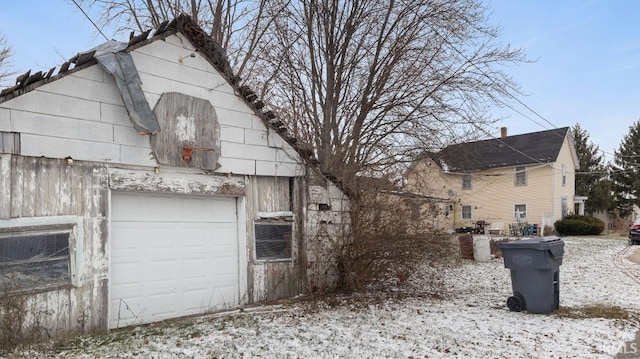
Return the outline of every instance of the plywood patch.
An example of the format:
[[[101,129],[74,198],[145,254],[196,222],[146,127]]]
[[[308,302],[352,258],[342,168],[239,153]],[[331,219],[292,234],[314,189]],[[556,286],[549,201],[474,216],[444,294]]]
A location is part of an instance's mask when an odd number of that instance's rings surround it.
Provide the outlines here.
[[[220,155],[220,127],[215,110],[209,101],[179,93],[172,92],[163,94],[153,110],[161,128],[160,132],[151,136],[151,146],[159,164],[213,170],[219,168],[218,159]]]

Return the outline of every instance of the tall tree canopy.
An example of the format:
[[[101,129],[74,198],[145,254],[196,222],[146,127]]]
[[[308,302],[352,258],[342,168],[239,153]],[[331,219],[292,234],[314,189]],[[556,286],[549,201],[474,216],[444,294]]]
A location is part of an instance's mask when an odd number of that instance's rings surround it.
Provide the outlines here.
[[[580,166],[576,175],[575,194],[582,196],[588,196],[585,206],[586,212],[592,214],[599,210],[605,211],[613,208],[613,200],[611,190],[611,183],[608,177],[607,166],[602,155],[600,155],[599,147],[591,142],[588,132],[581,128],[579,124],[575,124],[572,130]]]
[[[615,202],[623,217],[633,212],[633,206],[640,206],[640,121],[638,121],[629,128],[629,133],[625,135],[618,150],[614,151],[614,163],[611,169]]]
[[[524,61],[522,52],[497,43],[498,29],[487,22],[485,5],[479,0],[223,0],[213,1],[191,0],[85,0],[82,4],[100,6],[103,24],[116,21],[127,28],[141,30],[182,13],[188,13],[226,49],[232,65],[239,75],[275,108],[284,122],[300,141],[316,152],[323,170],[347,178],[355,174],[387,169],[426,149],[437,149],[455,140],[486,136],[494,120],[487,116],[489,106],[503,103],[520,89],[502,67]]]

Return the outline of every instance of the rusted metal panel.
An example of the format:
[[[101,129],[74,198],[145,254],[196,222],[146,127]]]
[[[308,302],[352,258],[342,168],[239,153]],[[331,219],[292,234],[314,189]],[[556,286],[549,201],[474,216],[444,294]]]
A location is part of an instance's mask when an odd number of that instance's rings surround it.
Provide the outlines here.
[[[162,94],[153,111],[160,125],[161,131],[151,136],[151,147],[160,164],[209,170],[214,170],[219,167],[218,160],[220,153],[220,127],[214,107],[206,100],[179,93],[170,92]]]
[[[110,189],[115,190],[171,193],[240,196],[245,195],[245,185],[243,177],[231,176],[219,176],[200,174],[190,174],[171,172],[163,170],[158,170],[158,174],[153,171],[131,170],[117,169],[113,168],[109,170],[110,184]]]

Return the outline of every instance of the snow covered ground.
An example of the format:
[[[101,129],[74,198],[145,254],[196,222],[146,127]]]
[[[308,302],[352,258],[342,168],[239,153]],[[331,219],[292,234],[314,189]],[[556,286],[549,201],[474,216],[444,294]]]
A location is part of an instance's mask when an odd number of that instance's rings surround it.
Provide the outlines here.
[[[508,311],[505,304],[506,298],[511,295],[510,275],[500,258],[487,262],[466,261],[441,273],[446,286],[442,299],[414,296],[403,299],[385,297],[354,300],[347,298],[320,303],[298,302],[217,314],[189,320],[132,328],[94,337],[80,338],[63,343],[57,353],[28,352],[16,353],[15,357],[44,356],[62,358],[395,358],[609,358],[620,352],[634,352],[640,348],[626,342],[634,340],[638,325],[636,320],[605,319],[592,314],[581,320],[557,314],[539,315]],[[627,246],[625,239],[565,238],[565,255],[560,271],[561,313],[578,312],[585,308],[609,308],[615,305],[632,313],[640,313],[640,266],[624,258],[640,248]],[[420,288],[421,276],[417,274],[410,285]]]

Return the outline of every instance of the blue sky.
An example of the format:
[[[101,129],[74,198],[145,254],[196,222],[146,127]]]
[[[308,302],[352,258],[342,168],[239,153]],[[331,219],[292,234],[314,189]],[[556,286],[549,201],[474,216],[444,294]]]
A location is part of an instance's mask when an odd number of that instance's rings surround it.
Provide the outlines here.
[[[528,96],[519,97],[522,102],[542,116],[542,119],[515,101],[512,106],[526,117],[509,108],[495,110],[495,116],[508,116],[492,130],[498,136],[500,126],[508,127],[509,135],[580,124],[609,159],[629,129],[640,117],[640,3],[634,0],[484,0],[492,9],[490,21],[501,25],[503,29],[500,41],[525,50],[527,57],[535,62],[508,69]],[[7,38],[15,53],[11,60],[16,70],[46,70],[54,66],[58,66],[78,52],[86,50],[105,41],[69,0],[3,0],[0,12],[0,30]],[[106,37],[113,38],[113,33],[106,29]]]

